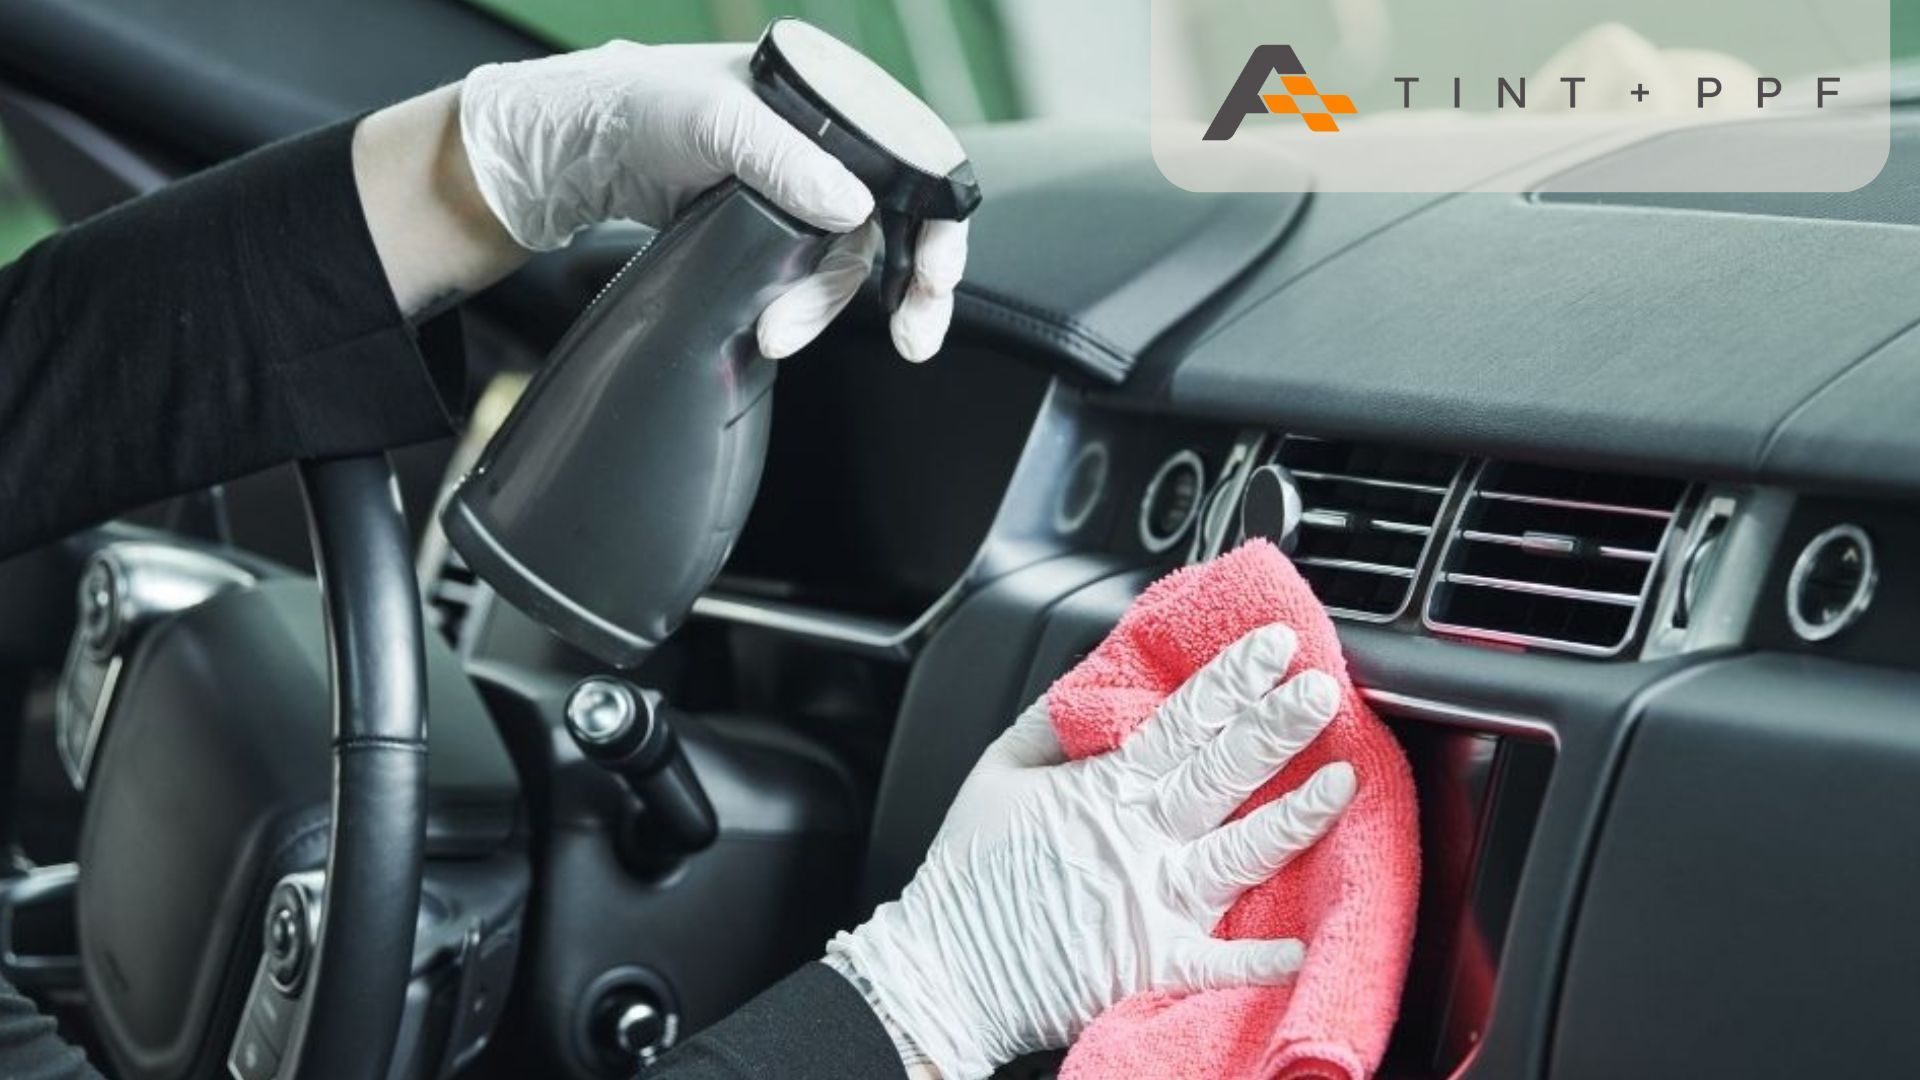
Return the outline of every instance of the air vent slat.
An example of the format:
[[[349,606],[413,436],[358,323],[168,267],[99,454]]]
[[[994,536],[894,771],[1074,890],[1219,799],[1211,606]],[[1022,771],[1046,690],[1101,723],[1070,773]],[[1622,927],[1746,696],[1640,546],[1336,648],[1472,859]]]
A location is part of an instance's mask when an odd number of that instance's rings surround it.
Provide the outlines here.
[[[1293,560],[1327,606],[1338,616],[1390,622],[1406,610],[1438,531],[1439,518],[1464,470],[1462,457],[1333,439],[1286,437],[1272,459],[1296,484],[1302,508]]]
[[[1432,526],[1379,519],[1361,519],[1356,521],[1352,514],[1317,510],[1304,513],[1301,525],[1306,528],[1323,529],[1337,531],[1351,531],[1357,528],[1368,528],[1379,531],[1406,535],[1427,536],[1433,532]]]
[[[1414,568],[1315,556],[1297,556],[1294,561],[1301,566],[1318,567],[1404,578],[1412,578],[1415,572]]]
[[[1502,491],[1479,491],[1477,497],[1488,500],[1514,502],[1534,506],[1608,514],[1632,515],[1662,520],[1671,519],[1673,511],[1652,508],[1588,502],[1579,500],[1556,498]]]
[[[1687,486],[1673,481],[1504,463],[1487,463],[1466,494],[1427,603],[1426,624],[1438,632],[1540,648],[1601,656],[1615,655],[1632,643],[1658,575],[1659,564],[1683,503]]]
[[[1569,555],[1575,553],[1573,539],[1536,534],[1514,535],[1468,529],[1460,532],[1459,539],[1469,542],[1494,544],[1519,548],[1538,554],[1552,554]],[[1599,544],[1593,551],[1601,557],[1647,563],[1657,561],[1658,552]]]
[[[1445,580],[1455,584],[1487,588],[1625,607],[1638,606],[1639,598],[1634,595],[1603,592],[1522,580],[1449,573]]]
[[[1446,495],[1449,490],[1447,486],[1388,479],[1309,470],[1293,470],[1293,475],[1300,480],[1327,483],[1344,483],[1367,487],[1421,493],[1440,496]]]

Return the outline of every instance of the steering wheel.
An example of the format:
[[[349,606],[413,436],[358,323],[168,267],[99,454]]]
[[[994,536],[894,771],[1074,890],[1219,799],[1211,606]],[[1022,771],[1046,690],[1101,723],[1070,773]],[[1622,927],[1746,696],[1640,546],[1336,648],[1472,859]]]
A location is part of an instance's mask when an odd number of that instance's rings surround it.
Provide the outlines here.
[[[388,1075],[409,979],[421,887],[427,795],[426,686],[422,616],[409,536],[394,475],[384,454],[305,462],[299,466],[327,623],[334,736],[332,817],[318,948],[306,972],[305,1022],[297,1027],[278,1076],[303,1080],[381,1080]]]
[[[81,967],[100,1041],[122,1080],[180,1080],[232,1072],[247,1080],[386,1080],[398,1038],[415,954],[428,814],[427,651],[410,541],[392,469],[383,454],[303,462],[298,467],[320,587],[291,575],[228,589],[163,618],[121,645],[114,627],[142,618],[143,603],[167,599],[152,575],[161,564],[119,555],[82,598],[98,592],[111,615],[76,637],[61,691],[92,684],[112,706],[112,725],[98,724],[105,705],[80,711],[97,719],[78,760],[87,800],[81,827],[77,904]]]

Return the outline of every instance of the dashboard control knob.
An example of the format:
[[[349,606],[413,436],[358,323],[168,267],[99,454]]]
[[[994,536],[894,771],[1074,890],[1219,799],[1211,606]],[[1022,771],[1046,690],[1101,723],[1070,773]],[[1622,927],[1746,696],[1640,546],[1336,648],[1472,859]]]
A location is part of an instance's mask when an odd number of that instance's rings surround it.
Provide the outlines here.
[[[1814,537],[1803,549],[1790,573],[1787,591],[1787,612],[1792,629],[1801,640],[1812,643],[1828,640],[1857,623],[1870,607],[1878,576],[1873,546],[1864,529],[1845,523],[1829,529]]]
[[[643,708],[644,704],[630,686],[620,681],[606,678],[589,678],[578,685],[569,696],[566,706],[566,719],[571,732],[580,742],[593,746],[606,746],[617,742],[631,731]],[[647,709],[649,727],[652,722],[651,710]]]
[[[1288,469],[1279,464],[1268,464],[1254,471],[1248,479],[1241,503],[1241,521],[1243,536],[1247,538],[1264,537],[1286,552],[1291,553],[1297,545],[1299,529],[1304,516],[1304,505],[1297,482]]]
[[[626,1053],[643,1060],[650,1060],[658,1054],[666,1029],[666,1017],[654,1003],[643,999],[635,999],[618,1007],[612,1017],[613,1035],[616,1044]]]
[[[632,1076],[636,1068],[647,1068],[677,1043],[680,1032],[680,1017],[673,988],[658,973],[646,968],[626,967],[606,972],[589,986],[575,1021],[576,1038],[597,1072],[609,1078]]]
[[[1149,553],[1160,554],[1174,547],[1187,533],[1199,515],[1206,493],[1205,467],[1200,457],[1191,450],[1181,450],[1167,459],[1149,481],[1142,499],[1138,529],[1140,543]]]

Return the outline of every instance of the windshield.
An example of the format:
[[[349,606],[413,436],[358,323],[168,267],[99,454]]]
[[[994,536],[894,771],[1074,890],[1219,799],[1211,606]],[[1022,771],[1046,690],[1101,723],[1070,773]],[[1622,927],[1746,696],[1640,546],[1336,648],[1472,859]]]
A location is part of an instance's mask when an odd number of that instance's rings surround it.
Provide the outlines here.
[[[775,15],[803,16],[870,54],[954,123],[1034,117],[1068,117],[1115,120],[1145,115],[1150,0],[789,0],[712,0],[655,4],[609,3],[605,0],[470,0],[564,48],[582,47],[620,36],[643,42],[753,39]],[[1397,43],[1448,31],[1444,13],[1427,4],[1396,4],[1388,0],[1301,0],[1300,18],[1337,25],[1343,42],[1391,64]],[[1193,0],[1202,28],[1182,44],[1196,70],[1237,70],[1245,58],[1246,38],[1235,26],[1243,14],[1274,0]],[[1896,61],[1920,59],[1920,0],[1891,0],[1891,52]],[[1567,24],[1555,39],[1569,42],[1593,27]],[[1596,10],[1594,24],[1608,21]]]
[[[618,36],[644,42],[751,40],[774,15],[803,16],[867,52],[956,124],[1036,117],[1113,121],[1140,117],[1147,111],[1148,17],[1151,0],[713,0],[679,0],[645,3],[610,0],[468,0],[562,48],[590,46]],[[0,140],[0,263],[8,261],[54,226],[53,218],[9,164],[4,140]],[[1388,0],[1319,0],[1302,4],[1303,17],[1346,21],[1357,46],[1391,50],[1393,39],[1414,31],[1381,19]],[[1245,46],[1231,31],[1236,13],[1261,0],[1217,0],[1207,6],[1209,33],[1195,34],[1185,45],[1196,68],[1238,64]],[[1920,67],[1920,0],[1891,0],[1891,51],[1896,60]],[[1896,93],[1920,88],[1920,78],[1895,77]]]

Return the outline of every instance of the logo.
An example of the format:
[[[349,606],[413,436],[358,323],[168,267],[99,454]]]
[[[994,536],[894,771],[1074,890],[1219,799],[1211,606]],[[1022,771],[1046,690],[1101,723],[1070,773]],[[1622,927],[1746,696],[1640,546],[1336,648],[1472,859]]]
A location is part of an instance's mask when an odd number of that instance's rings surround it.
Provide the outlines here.
[[[1340,131],[1335,115],[1355,115],[1358,110],[1348,95],[1322,93],[1307,74],[1294,49],[1288,45],[1263,45],[1256,47],[1204,136],[1206,141],[1223,141],[1234,137],[1246,115],[1265,114],[1298,116],[1313,133],[1331,133]],[[1280,74],[1284,93],[1262,93],[1272,74]]]

